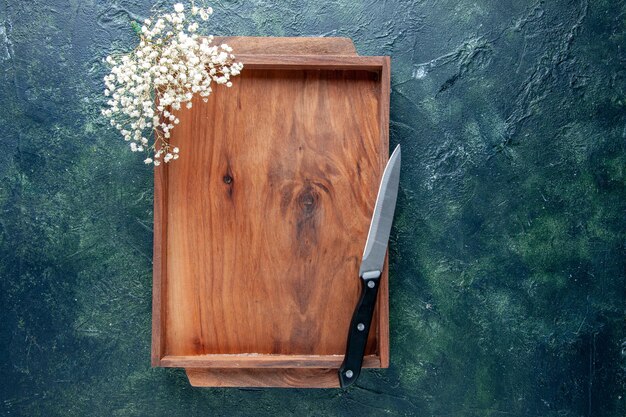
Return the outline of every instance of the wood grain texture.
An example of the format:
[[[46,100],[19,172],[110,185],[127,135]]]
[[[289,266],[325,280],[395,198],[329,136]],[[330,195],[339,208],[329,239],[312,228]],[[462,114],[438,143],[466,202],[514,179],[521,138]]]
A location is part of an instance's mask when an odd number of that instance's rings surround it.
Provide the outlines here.
[[[379,353],[382,368],[388,368],[390,360],[389,314],[388,261],[388,252],[385,261],[381,282],[380,293],[377,304],[379,314],[378,329],[378,355]],[[380,90],[380,104],[379,109],[380,125],[380,139],[384,149],[389,149],[389,118],[391,71],[390,73],[391,62],[391,58],[387,56],[382,58]],[[380,152],[380,159],[381,166],[385,166],[388,158],[388,152]]]
[[[155,189],[154,198],[154,224],[153,231],[154,235],[153,252],[153,284],[152,319],[152,333],[151,362],[152,366],[158,366],[161,358],[165,351],[165,339],[163,336],[163,327],[165,314],[164,310],[167,304],[163,301],[166,296],[165,276],[167,255],[166,253],[167,243],[167,182],[167,169],[155,170],[154,179],[154,185]]]
[[[172,138],[172,143],[189,152],[168,167],[167,260],[167,305],[166,354],[180,356],[216,353],[305,354],[331,355],[344,353],[346,331],[359,292],[358,269],[382,170],[380,153],[384,153],[379,135],[378,74],[365,71],[307,71],[247,70],[229,91],[217,89],[212,100],[203,105],[198,99],[193,110],[179,112],[181,121]]]
[[[208,355],[182,356],[166,356],[161,359],[160,366],[166,367],[221,368],[339,368],[344,358],[344,355],[283,355],[267,354],[263,355],[255,354],[212,354]],[[379,356],[372,354],[364,357],[363,368],[380,368],[381,363]]]
[[[186,372],[191,385],[195,387],[254,387],[277,388],[340,388],[336,369],[213,369],[187,368]]]
[[[371,57],[351,56],[329,55],[286,55],[282,56],[251,54],[240,54],[235,58],[239,61],[243,62],[247,69],[281,69],[279,70],[316,68],[317,69],[352,70],[380,72],[385,64],[386,57]]]
[[[356,49],[351,39],[347,38],[327,37],[214,37],[214,44],[218,44],[226,43],[233,48],[236,54],[294,55],[357,55]]]
[[[231,89],[217,87],[207,104],[195,99],[193,109],[179,111],[180,125],[173,132],[172,143],[181,148],[181,159],[155,171],[155,219],[162,219],[163,228],[155,229],[155,280],[152,365],[223,370],[228,368],[300,370],[338,368],[344,356],[348,325],[359,294],[358,269],[382,172],[388,157],[388,100],[389,88],[388,59],[383,57],[297,56],[243,55],[246,67]],[[388,290],[386,267],[366,354],[366,367],[388,367]]]

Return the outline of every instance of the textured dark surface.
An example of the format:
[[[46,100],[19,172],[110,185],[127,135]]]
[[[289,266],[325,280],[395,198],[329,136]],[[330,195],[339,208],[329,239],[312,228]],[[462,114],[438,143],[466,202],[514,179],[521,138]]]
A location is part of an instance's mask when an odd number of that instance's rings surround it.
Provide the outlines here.
[[[391,142],[403,144],[403,166],[399,204],[391,241],[391,369],[365,372],[350,390],[277,390],[191,389],[182,370],[149,368],[152,222],[152,174],[101,119],[103,56],[115,49],[127,49],[134,41],[128,20],[148,16],[150,1],[4,0],[0,5],[0,345],[0,414],[30,416],[235,416],[272,415],[567,416],[625,416],[626,328],[625,322],[626,172],[626,6],[623,1],[595,0],[566,1],[458,0],[355,2],[351,1],[215,2],[214,33],[226,35],[351,36],[362,55],[392,55]]]

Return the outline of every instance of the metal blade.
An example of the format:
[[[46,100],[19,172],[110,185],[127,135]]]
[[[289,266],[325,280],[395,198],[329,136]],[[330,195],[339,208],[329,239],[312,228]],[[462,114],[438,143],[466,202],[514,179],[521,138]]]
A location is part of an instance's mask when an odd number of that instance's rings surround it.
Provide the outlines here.
[[[359,274],[362,278],[366,274],[365,278],[373,278],[377,271],[379,276],[382,271],[391,228],[396,204],[399,182],[401,159],[401,154],[400,145],[398,145],[391,156],[384,171],[380,185],[374,211],[371,222],[368,236],[364,251]]]

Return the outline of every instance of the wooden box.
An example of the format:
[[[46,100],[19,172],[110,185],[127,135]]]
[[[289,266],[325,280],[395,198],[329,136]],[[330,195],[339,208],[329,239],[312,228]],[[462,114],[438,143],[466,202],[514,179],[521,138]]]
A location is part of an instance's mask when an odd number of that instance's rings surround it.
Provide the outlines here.
[[[245,67],[230,88],[216,86],[207,104],[195,98],[191,110],[180,110],[180,125],[173,130],[171,142],[181,149],[180,159],[155,169],[153,331],[152,366],[185,368],[192,386],[303,387],[338,387],[337,371],[343,359],[349,325],[360,291],[358,271],[381,176],[388,157],[389,57],[358,57],[351,40],[339,38],[221,38],[232,46]],[[385,267],[363,366],[373,368],[389,366],[388,301],[387,271]]]

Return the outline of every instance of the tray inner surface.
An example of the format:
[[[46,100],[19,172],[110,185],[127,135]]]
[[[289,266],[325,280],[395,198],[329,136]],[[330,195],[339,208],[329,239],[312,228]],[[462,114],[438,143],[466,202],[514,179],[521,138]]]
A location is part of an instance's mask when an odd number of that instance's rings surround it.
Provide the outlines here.
[[[301,69],[245,69],[229,89],[217,85],[207,104],[195,98],[193,109],[180,111],[181,122],[173,132],[172,143],[181,148],[181,157],[167,167],[166,185],[165,272],[163,279],[163,356],[178,357],[218,354],[344,355],[347,330],[360,289],[358,270],[383,167],[389,150],[381,137],[381,73],[367,70]],[[375,314],[366,355],[376,354],[378,318]]]

